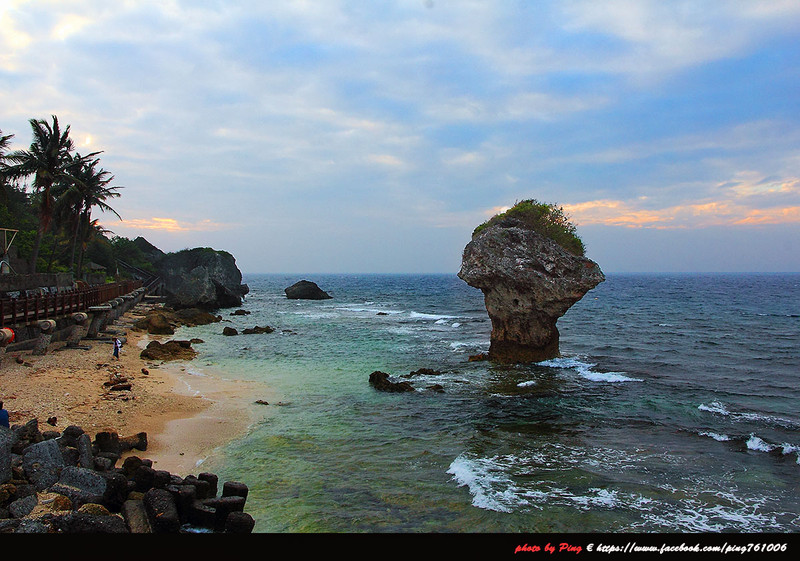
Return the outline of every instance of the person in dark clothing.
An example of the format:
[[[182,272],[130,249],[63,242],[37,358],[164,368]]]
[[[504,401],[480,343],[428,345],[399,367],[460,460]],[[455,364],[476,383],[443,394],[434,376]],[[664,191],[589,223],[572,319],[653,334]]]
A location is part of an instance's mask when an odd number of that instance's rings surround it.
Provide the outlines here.
[[[3,408],[3,403],[4,402],[0,401],[0,426],[9,427],[10,427],[9,420],[9,416],[8,411]]]

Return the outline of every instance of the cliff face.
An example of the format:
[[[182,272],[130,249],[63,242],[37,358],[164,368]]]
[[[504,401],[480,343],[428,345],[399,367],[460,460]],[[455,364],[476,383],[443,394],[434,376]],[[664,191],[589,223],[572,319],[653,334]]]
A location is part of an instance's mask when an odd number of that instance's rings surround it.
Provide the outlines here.
[[[491,344],[489,354],[491,360],[504,363],[535,362],[559,356],[559,333],[555,322],[575,303],[605,278],[598,265],[587,258],[573,255],[551,240],[512,220],[485,228],[475,235],[464,249],[459,277],[470,285],[480,289],[484,294],[487,311],[492,322]]]
[[[196,307],[206,309],[210,309],[239,306],[242,302],[242,298],[249,290],[246,284],[242,284],[242,274],[236,265],[234,257],[229,253],[208,248],[197,248],[166,254],[161,258],[156,265],[159,274],[164,282],[164,292],[168,304],[176,308]]]

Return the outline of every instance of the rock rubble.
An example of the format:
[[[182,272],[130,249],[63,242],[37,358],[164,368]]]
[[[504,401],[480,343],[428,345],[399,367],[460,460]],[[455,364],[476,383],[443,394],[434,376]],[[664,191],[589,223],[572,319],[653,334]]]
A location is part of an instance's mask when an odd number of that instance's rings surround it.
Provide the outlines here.
[[[251,533],[254,526],[254,519],[244,511],[248,490],[245,484],[238,482],[224,482],[220,495],[218,477],[210,472],[181,477],[153,467],[152,461],[133,455],[127,456],[120,467],[116,467],[124,452],[146,451],[147,439],[145,432],[123,438],[113,431],[98,432],[93,440],[78,426],[69,426],[63,431],[39,431],[38,420],[34,419],[23,425],[15,425],[10,428],[0,427],[0,533],[143,533],[164,534],[199,532],[222,533]]]

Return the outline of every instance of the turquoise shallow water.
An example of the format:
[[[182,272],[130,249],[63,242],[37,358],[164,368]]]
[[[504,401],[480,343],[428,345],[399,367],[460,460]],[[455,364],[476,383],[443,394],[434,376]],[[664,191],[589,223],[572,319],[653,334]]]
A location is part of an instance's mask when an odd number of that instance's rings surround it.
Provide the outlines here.
[[[467,360],[469,355],[488,350],[490,326],[481,295],[454,275],[316,275],[310,278],[335,297],[328,301],[287,300],[282,290],[305,276],[249,275],[244,279],[252,289],[243,306],[251,315],[225,317],[236,328],[271,325],[275,333],[224,338],[220,324],[183,329],[180,336],[204,338],[192,367],[220,369],[229,377],[266,382],[283,405],[271,404],[251,432],[213,457],[202,467],[250,486],[247,510],[256,518],[256,532],[789,532],[798,531],[800,422],[800,275],[611,275],[559,320],[562,357],[543,363],[505,367]],[[422,367],[440,374],[409,378],[419,391],[410,395],[376,392],[368,383],[369,373],[379,369],[399,378]],[[441,393],[426,388],[441,384]]]

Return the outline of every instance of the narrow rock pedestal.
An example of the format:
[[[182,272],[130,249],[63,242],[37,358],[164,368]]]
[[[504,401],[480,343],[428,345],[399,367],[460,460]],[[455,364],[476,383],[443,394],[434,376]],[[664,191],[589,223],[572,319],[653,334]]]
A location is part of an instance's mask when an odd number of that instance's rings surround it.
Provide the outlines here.
[[[464,249],[459,277],[470,285],[481,290],[492,325],[489,359],[496,362],[507,363],[537,362],[559,356],[559,332],[555,323],[568,309],[605,278],[598,265],[587,258],[574,255],[551,240],[514,222],[491,225],[477,233]]]

